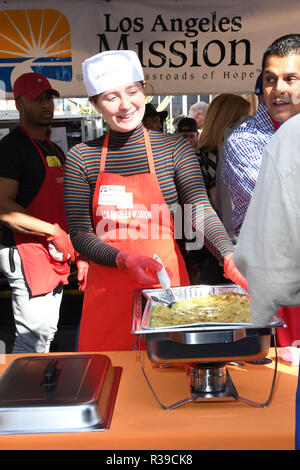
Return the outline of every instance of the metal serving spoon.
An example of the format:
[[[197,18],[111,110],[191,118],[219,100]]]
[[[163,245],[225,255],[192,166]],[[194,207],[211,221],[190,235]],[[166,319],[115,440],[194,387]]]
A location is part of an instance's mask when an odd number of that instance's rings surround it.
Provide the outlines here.
[[[168,307],[171,307],[172,305],[176,300],[173,293],[170,288],[171,282],[170,284],[170,279],[161,260],[157,254],[154,254],[152,257],[162,265],[162,269],[159,271],[157,271],[157,275],[160,283],[164,291],[162,297],[157,301],[161,302],[166,303]]]
[[[171,304],[169,301],[162,299],[164,298],[159,298],[155,296],[151,295],[151,299],[156,302],[158,303],[162,303],[166,304],[168,308],[171,308],[172,306],[175,302],[171,302]]]

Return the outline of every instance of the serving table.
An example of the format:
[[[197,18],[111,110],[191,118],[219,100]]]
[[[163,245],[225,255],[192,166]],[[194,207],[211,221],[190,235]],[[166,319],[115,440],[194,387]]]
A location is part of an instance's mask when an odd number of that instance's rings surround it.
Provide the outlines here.
[[[212,450],[216,449],[233,450],[293,450],[295,429],[295,401],[297,384],[298,368],[278,359],[278,370],[274,396],[270,405],[265,408],[255,408],[246,403],[234,400],[190,403],[172,410],[166,410],[159,406],[148,386],[141,371],[139,351],[121,352],[101,352],[111,359],[113,366],[119,366],[123,368],[110,428],[104,431],[94,432],[0,435],[0,450],[101,450]],[[231,377],[239,394],[253,401],[265,402],[272,382],[275,362],[275,352],[271,347],[268,357],[274,360],[270,364],[260,365],[247,363],[227,365]],[[161,402],[167,405],[186,398],[190,394],[183,365],[174,365],[170,367],[159,367],[149,361],[145,351],[142,351],[142,363],[154,390]],[[9,354],[2,356],[0,366],[0,376],[12,361],[22,355]]]

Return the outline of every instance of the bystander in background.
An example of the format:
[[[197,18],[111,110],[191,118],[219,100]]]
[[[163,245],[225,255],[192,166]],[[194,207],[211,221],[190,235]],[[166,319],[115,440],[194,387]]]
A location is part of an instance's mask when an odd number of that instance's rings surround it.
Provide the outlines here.
[[[193,104],[190,108],[188,117],[192,118],[196,120],[197,124],[198,131],[202,131],[201,130],[203,126],[205,116],[208,108],[208,104],[205,102],[200,101]]]
[[[153,104],[149,103],[145,105],[145,113],[143,119],[143,123],[145,127],[151,130],[156,131],[163,131],[164,126],[164,122],[168,115],[168,111],[162,111],[158,112]]]
[[[197,123],[194,119],[186,117],[185,117],[181,119],[180,119],[177,124],[176,134],[181,136],[187,139],[190,143],[194,150],[197,148],[198,142],[198,134]]]
[[[217,201],[220,203],[219,207],[227,225],[218,214],[222,221],[228,233],[232,237],[231,222],[231,209],[226,219],[224,208],[226,203],[231,207],[230,197],[227,192],[225,187],[219,185],[217,194],[216,183],[217,173],[220,163],[222,164],[222,149],[224,138],[224,132],[229,125],[236,122],[240,117],[248,114],[250,110],[250,103],[241,96],[233,94],[220,94],[211,102],[207,110],[202,132],[200,135],[198,147],[196,153],[202,173],[207,193],[213,207],[218,212]],[[198,284],[204,283],[213,284],[227,282],[223,275],[222,268],[220,264],[204,246],[202,249],[191,251],[186,254],[186,261],[189,273],[193,283]]]

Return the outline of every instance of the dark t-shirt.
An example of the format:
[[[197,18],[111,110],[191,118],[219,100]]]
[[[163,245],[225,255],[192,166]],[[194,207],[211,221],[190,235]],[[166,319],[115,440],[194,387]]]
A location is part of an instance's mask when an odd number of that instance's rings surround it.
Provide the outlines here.
[[[46,169],[40,154],[35,146],[23,131],[18,126],[7,135],[0,140],[0,177],[13,179],[19,182],[19,186],[16,201],[20,206],[27,207],[37,194],[44,180]],[[55,155],[63,162],[64,158],[63,151],[54,143],[51,144],[47,141],[41,141],[35,140],[44,156]],[[14,245],[14,241],[11,230],[0,224],[0,244],[8,246]]]

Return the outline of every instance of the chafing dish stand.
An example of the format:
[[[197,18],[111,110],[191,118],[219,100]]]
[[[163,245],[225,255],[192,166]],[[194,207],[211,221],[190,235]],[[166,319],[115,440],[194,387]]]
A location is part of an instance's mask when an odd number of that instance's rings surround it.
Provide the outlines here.
[[[224,401],[233,400],[240,401],[259,408],[265,408],[271,403],[275,390],[278,360],[276,338],[276,328],[286,326],[280,317],[276,316],[270,324],[263,328],[256,327],[252,324],[215,324],[191,325],[176,327],[150,328],[147,321],[152,307],[163,293],[160,289],[147,289],[145,290],[137,290],[134,295],[132,325],[132,333],[137,335],[136,348],[139,352],[139,362],[141,370],[146,382],[158,404],[165,410],[170,410],[189,403],[208,401]],[[243,362],[266,363],[271,361],[265,357],[269,350],[271,337],[273,337],[275,353],[275,360],[273,377],[270,391],[266,401],[259,403],[240,396],[231,378],[226,365],[232,363],[243,366]],[[162,403],[153,388],[143,366],[141,340],[145,340],[148,359],[161,367],[168,367],[178,363],[183,363],[189,387],[190,396],[178,402],[168,405]],[[188,286],[172,288],[175,298],[179,300],[198,295],[204,295],[229,291],[244,292],[241,288],[235,285],[227,285],[225,286]],[[157,299],[153,303],[152,294]]]

